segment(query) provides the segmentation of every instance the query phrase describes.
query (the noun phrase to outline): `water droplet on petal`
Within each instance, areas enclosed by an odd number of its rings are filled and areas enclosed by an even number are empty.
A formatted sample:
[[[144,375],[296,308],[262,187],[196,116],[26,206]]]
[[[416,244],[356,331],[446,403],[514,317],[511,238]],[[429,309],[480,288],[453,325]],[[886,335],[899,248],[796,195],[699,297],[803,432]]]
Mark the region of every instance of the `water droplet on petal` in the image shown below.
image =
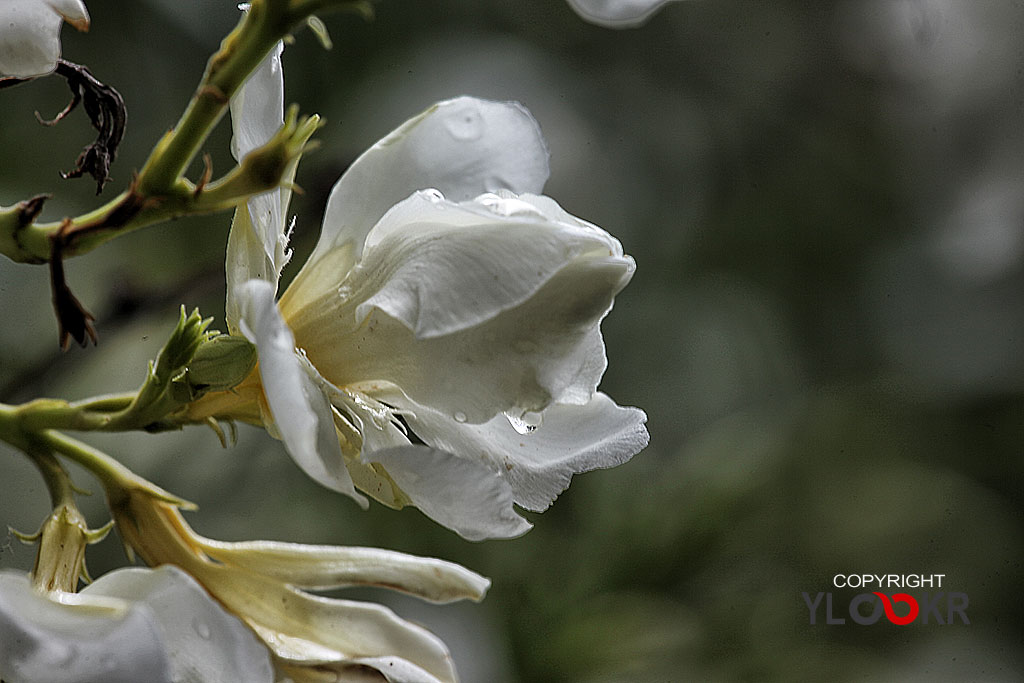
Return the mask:
[[[199,637],[203,639],[209,639],[211,634],[209,626],[199,618],[197,617],[192,620],[192,626]]]
[[[513,414],[505,413],[506,418],[514,429],[520,434],[525,435],[533,432],[539,427],[542,421],[542,413],[528,412],[521,416],[517,416]]]
[[[420,190],[418,194],[432,203],[438,203],[445,200],[443,193],[439,190],[435,188],[429,188]]]
[[[73,645],[62,646],[59,644],[55,644],[57,652],[55,659],[58,666],[64,668],[68,667],[79,655],[77,646]]]
[[[467,422],[467,417],[465,413],[461,412],[456,412],[453,416],[456,422],[463,423]]]
[[[448,131],[454,139],[465,141],[471,141],[479,139],[483,134],[485,126],[483,119],[479,112],[475,109],[466,108],[460,111],[455,112],[446,118],[444,124]]]
[[[492,213],[504,217],[538,217],[543,218],[542,212],[532,204],[509,193],[498,194],[492,193],[484,193],[474,200]]]

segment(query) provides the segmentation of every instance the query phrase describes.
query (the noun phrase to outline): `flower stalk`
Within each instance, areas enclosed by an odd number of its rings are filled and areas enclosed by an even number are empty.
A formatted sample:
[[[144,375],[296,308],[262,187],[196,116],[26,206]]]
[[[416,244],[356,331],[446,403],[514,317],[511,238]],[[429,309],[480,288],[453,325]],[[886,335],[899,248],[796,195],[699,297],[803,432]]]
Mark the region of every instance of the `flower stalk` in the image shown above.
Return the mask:
[[[255,0],[234,30],[222,42],[218,51],[211,57],[199,85],[178,123],[157,143],[142,168],[127,189],[105,205],[77,217],[54,223],[34,223],[38,210],[27,214],[24,202],[8,207],[0,207],[0,253],[17,262],[38,264],[83,254],[114,238],[137,229],[183,216],[214,212],[231,208],[251,195],[278,187],[292,158],[296,158],[318,125],[318,117],[301,118],[293,115],[277,136],[265,145],[260,156],[265,160],[286,158],[284,163],[243,164],[216,182],[191,182],[183,174],[226,111],[231,98],[274,46],[313,13],[334,9],[361,10],[362,3],[351,0]]]
[[[11,530],[23,543],[39,543],[32,574],[32,582],[37,590],[48,593],[59,592],[76,593],[80,577],[88,577],[85,567],[85,546],[103,540],[113,525],[113,521],[98,529],[90,530],[85,519],[77,507],[74,498],[74,487],[67,472],[54,455],[44,448],[35,447],[29,450],[30,457],[41,473],[49,491],[54,508],[36,533],[29,535]]]

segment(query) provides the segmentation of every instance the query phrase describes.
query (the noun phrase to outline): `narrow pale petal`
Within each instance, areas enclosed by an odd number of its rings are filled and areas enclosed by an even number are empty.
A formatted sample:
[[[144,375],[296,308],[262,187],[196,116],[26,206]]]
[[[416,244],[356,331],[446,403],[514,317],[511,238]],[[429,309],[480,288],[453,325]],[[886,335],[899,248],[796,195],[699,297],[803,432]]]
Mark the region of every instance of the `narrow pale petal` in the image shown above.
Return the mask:
[[[402,591],[433,602],[443,603],[463,599],[481,600],[490,583],[487,579],[459,565],[434,558],[420,557],[383,549],[358,547],[317,546],[267,541],[228,543],[204,539],[199,544],[211,558],[302,588],[323,589],[356,586],[376,586]]]
[[[119,598],[135,605],[143,605],[156,617],[155,622],[169,656],[174,681],[192,681],[196,683],[218,683],[224,681],[245,681],[249,683],[274,682],[273,670],[268,651],[245,625],[215,602],[191,576],[173,566],[164,566],[157,569],[127,568],[104,575],[86,589],[83,594]],[[113,644],[116,649],[126,649],[125,644]],[[138,674],[134,680],[151,680]]]
[[[413,401],[440,409],[464,422],[483,423],[500,413],[540,410],[552,402],[587,403],[606,365],[598,324],[633,273],[634,263],[607,233],[568,215],[545,197],[486,197],[477,202],[454,204],[420,193],[393,209],[368,238],[363,260],[340,287],[328,281],[292,283],[303,292],[281,305],[300,345],[323,376],[336,386],[383,380],[400,386]]]
[[[290,190],[279,188],[252,197],[236,210],[229,236],[226,263],[227,290],[226,315],[229,330],[236,334],[241,311],[236,296],[239,286],[252,278],[271,282],[276,290],[279,274],[288,261],[287,234],[284,218],[290,196]],[[231,147],[233,156],[239,161],[251,151],[269,141],[283,123],[284,86],[280,58],[283,47],[279,42],[232,99],[230,107],[233,135]]]
[[[515,511],[513,493],[510,485],[490,464],[481,460],[466,460],[444,451],[423,446],[398,447],[366,455],[367,459],[382,464],[398,485],[425,515],[469,540],[477,541],[492,538],[513,538],[526,532],[533,526]]]
[[[348,495],[365,507],[369,504],[364,497],[356,493],[350,475],[345,467],[334,425],[331,405],[316,381],[305,369],[303,361],[296,354],[292,333],[279,314],[275,303],[273,286],[265,281],[251,280],[240,287],[236,294],[241,304],[240,328],[248,340],[257,346],[261,379],[274,424],[291,456],[307,474],[324,486]]]
[[[279,42],[253,72],[231,100],[230,110],[233,136],[231,142],[231,151],[236,160],[241,160],[251,151],[269,141],[283,123],[284,103],[284,89],[281,59],[283,44]]]
[[[406,409],[405,418],[415,434],[432,446],[451,452],[470,463],[483,461],[496,468],[509,483],[514,493],[515,503],[529,510],[541,512],[568,486],[574,474],[620,465],[645,448],[649,440],[644,412],[636,408],[619,406],[605,394],[598,393],[585,405],[554,404],[544,411],[536,428],[524,434],[513,428],[508,419],[500,416],[484,424],[476,425],[453,422],[448,416],[427,407],[413,404],[398,394],[392,393],[382,399]]]
[[[339,664],[362,658],[393,657],[405,660],[423,669],[441,681],[455,681],[454,668],[446,648],[438,638],[424,629],[403,620],[386,608],[375,604],[313,596],[268,577],[227,567],[213,567],[204,577],[205,584],[231,610],[241,615],[279,659],[287,664],[304,665]]]
[[[569,5],[583,18],[592,23],[610,28],[630,28],[637,27],[643,24],[659,9],[672,0],[568,0]]]
[[[352,661],[356,664],[371,667],[381,672],[389,683],[440,683],[439,679],[417,666],[405,660],[395,657],[378,657],[374,658],[361,658]]]
[[[0,575],[0,673],[8,683],[77,683],[84,681],[102,680],[106,683],[136,683],[141,680],[157,683],[173,683],[171,665],[162,643],[163,637],[155,623],[154,615],[148,608],[120,600],[76,594],[65,594],[66,605],[33,590],[28,575],[4,570]]]
[[[345,244],[353,245],[355,261],[359,259],[364,239],[369,231],[390,208],[419,189],[436,188],[454,201],[468,200],[482,193],[502,191],[541,193],[549,173],[548,152],[538,124],[523,106],[514,102],[494,102],[466,96],[438,103],[405,123],[373,146],[358,158],[335,185],[327,205],[321,237],[308,263],[310,268],[327,253]]]

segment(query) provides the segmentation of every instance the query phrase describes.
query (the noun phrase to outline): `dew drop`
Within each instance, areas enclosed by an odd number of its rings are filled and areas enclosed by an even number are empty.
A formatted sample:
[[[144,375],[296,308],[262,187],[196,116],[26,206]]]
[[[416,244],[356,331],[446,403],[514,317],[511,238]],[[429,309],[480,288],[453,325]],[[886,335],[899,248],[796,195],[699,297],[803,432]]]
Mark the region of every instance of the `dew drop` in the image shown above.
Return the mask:
[[[209,639],[211,634],[209,626],[198,617],[195,617],[192,622],[192,626],[199,637],[203,639]]]
[[[444,124],[448,131],[454,139],[465,141],[471,141],[479,139],[483,134],[485,125],[482,117],[479,112],[474,109],[467,108],[461,111],[455,112],[445,120]]]
[[[467,417],[465,413],[461,412],[456,412],[453,416],[456,422],[463,423],[467,422]]]
[[[485,193],[475,198],[476,202],[494,214],[504,217],[514,217],[543,218],[543,215],[537,207],[509,193],[498,194],[492,193]]]
[[[69,667],[75,659],[79,657],[78,647],[74,645],[58,646],[56,657],[55,655],[56,664],[60,667],[65,669]]]
[[[427,188],[419,192],[420,196],[435,204],[442,202],[445,198],[442,192],[435,188]]]
[[[521,417],[513,414],[505,413],[506,418],[512,427],[520,434],[525,435],[534,432],[540,425],[542,421],[542,414],[533,412],[526,412]]]

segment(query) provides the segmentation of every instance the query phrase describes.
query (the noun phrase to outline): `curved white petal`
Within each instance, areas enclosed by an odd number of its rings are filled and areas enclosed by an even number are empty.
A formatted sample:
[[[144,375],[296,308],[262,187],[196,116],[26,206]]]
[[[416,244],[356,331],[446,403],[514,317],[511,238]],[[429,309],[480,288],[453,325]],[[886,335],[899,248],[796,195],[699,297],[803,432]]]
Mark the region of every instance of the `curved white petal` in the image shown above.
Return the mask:
[[[366,455],[367,459],[382,464],[398,485],[425,515],[469,540],[476,541],[492,538],[512,538],[527,532],[532,526],[513,509],[514,497],[509,483],[488,463],[459,458],[451,453],[425,446],[414,445],[389,449]]]
[[[360,295],[358,278],[368,278],[369,296],[356,307],[356,321],[363,320],[376,307],[402,322],[420,339],[434,338],[478,325],[526,301],[567,264],[575,260],[623,256],[622,246],[609,234],[568,214],[547,197],[485,194],[470,202],[455,204],[423,191],[400,203],[382,219],[367,237],[363,259],[349,281],[354,297]]]
[[[523,106],[514,102],[496,102],[464,96],[438,103],[405,123],[362,154],[342,176],[332,191],[326,210],[320,239],[307,264],[310,268],[327,253],[345,244],[352,244],[354,259],[358,261],[366,234],[390,208],[417,190],[434,187],[455,201],[468,200],[482,193],[503,190],[540,193],[549,175],[548,152],[538,124]]]
[[[64,20],[71,24],[80,31],[87,31],[90,24],[90,18],[87,10],[82,0],[44,0],[45,4],[49,5],[52,9],[62,16]]]
[[[589,22],[609,28],[628,28],[637,27],[643,24],[659,9],[672,0],[568,0],[569,5],[583,18]]]
[[[441,681],[455,680],[454,668],[444,643],[428,631],[401,619],[388,609],[379,605],[310,595],[267,576],[226,567],[209,572],[203,581],[230,609],[239,614],[271,650],[281,663],[300,666],[339,665],[361,658],[394,657],[405,660],[427,671]]]
[[[288,236],[284,218],[291,192],[283,187],[252,197],[236,210],[229,235],[226,262],[227,293],[226,316],[229,330],[235,333],[241,313],[236,294],[240,285],[253,278],[271,282],[276,290],[279,276],[290,255],[287,249]],[[238,160],[270,140],[283,123],[284,86],[280,57],[284,47],[278,43],[232,98],[230,106],[233,134],[231,145],[232,154]]]
[[[257,683],[263,681],[270,683],[275,679],[268,651],[239,619],[229,614],[207,594],[193,578],[176,567],[166,565],[156,569],[128,568],[115,571],[101,577],[83,591],[84,595],[118,598],[137,605],[143,605],[156,617],[155,622],[170,660],[174,681],[191,681],[195,683],[217,683],[230,680]],[[151,680],[137,674],[135,680]]]
[[[60,39],[61,23],[65,19],[80,30],[88,30],[89,16],[85,6],[80,0],[4,0],[0,5],[0,74],[24,78],[47,74],[54,70],[61,52]]]
[[[434,558],[416,556],[378,548],[321,546],[268,541],[257,541],[232,543],[203,539],[198,541],[206,554],[215,559],[302,588],[323,589],[365,585],[383,587],[408,593],[432,602],[444,603],[462,599],[481,600],[490,584],[489,580],[459,565]]]
[[[62,604],[34,590],[27,575],[18,572],[0,571],[0,673],[8,683],[75,683],[85,680],[103,680],[109,683],[133,683],[141,678],[156,683],[172,683],[171,665],[162,643],[162,636],[150,611],[119,600],[95,599],[82,595],[67,595],[67,604]]]
[[[334,426],[331,405],[316,381],[305,369],[303,361],[296,353],[292,333],[279,314],[274,299],[274,289],[270,283],[259,280],[250,280],[235,291],[241,307],[240,329],[247,339],[257,346],[259,370],[266,399],[276,428],[290,455],[307,474],[325,486],[350,496],[365,508],[369,503],[356,491],[344,463]]]
[[[387,656],[389,657],[361,658],[351,660],[355,664],[370,667],[380,672],[389,683],[442,683],[442,681],[423,669],[403,659]]]
[[[482,423],[501,413],[540,410],[552,402],[587,403],[607,365],[598,326],[616,295],[629,280],[636,266],[616,240],[600,229],[568,215],[547,197],[486,195],[477,201],[456,204],[420,192],[393,209],[369,235],[363,259],[343,283],[297,277],[281,307],[298,341],[318,370],[336,387],[382,380],[398,385],[411,399],[472,423]]]
[[[284,101],[284,89],[281,57],[284,43],[278,42],[232,98],[230,104],[230,110],[233,136],[231,142],[231,152],[235,159],[240,161],[251,151],[270,140],[283,123]]]
[[[586,405],[554,404],[544,411],[536,428],[524,434],[514,429],[507,418],[500,416],[486,423],[477,425],[457,423],[446,415],[428,407],[414,404],[393,392],[383,398],[406,410],[405,418],[415,434],[432,446],[451,452],[470,463],[482,461],[495,468],[509,483],[514,493],[515,503],[530,510],[541,512],[568,486],[574,474],[620,465],[647,446],[649,440],[644,412],[636,408],[619,406],[604,393],[596,393]]]
[[[270,683],[274,678],[268,651],[239,620],[225,612],[191,577],[175,567],[164,567],[154,570],[138,568],[120,569],[105,575],[78,594],[52,593],[57,600],[34,591],[26,574],[0,572],[0,673],[8,683],[80,683],[84,681],[102,681],[106,683],[171,682],[213,683],[235,680]]]

